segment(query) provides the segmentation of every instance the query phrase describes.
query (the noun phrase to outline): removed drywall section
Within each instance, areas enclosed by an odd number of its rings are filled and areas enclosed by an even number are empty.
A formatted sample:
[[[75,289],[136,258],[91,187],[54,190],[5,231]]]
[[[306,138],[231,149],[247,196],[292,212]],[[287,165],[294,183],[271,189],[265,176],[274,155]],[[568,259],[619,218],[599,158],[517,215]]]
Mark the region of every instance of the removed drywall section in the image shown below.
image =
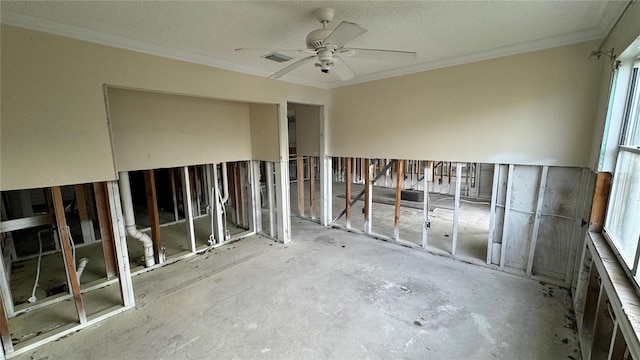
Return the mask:
[[[246,160],[251,158],[251,147],[249,113],[249,105],[244,103],[138,91],[111,88],[107,90],[112,133],[117,172],[159,168],[167,168],[216,162]]]
[[[279,161],[279,137],[278,122],[279,110],[277,104],[249,104],[250,116],[251,150],[253,160],[274,161]]]
[[[320,107],[316,105],[309,105],[292,103],[288,103],[288,111],[294,111],[295,117],[296,143],[296,154],[299,156],[318,156],[320,148],[320,123],[319,116]]]
[[[330,155],[372,158],[434,158],[447,161],[567,166],[587,166],[595,119],[595,111],[600,81],[600,65],[586,58],[598,41],[588,42],[381,80],[334,89],[332,95],[330,139]]]

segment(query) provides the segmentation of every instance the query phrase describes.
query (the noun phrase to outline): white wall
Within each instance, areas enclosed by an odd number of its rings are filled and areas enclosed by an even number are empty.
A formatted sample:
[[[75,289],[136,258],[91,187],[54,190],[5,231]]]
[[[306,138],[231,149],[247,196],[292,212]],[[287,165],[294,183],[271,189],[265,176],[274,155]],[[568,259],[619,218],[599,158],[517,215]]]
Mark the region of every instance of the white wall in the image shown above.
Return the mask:
[[[268,104],[249,104],[250,112],[251,150],[253,160],[272,161],[279,161],[280,157],[279,148],[278,116],[279,112],[278,105]]]
[[[2,51],[0,69],[2,97],[0,139],[0,190],[9,190],[110,180],[116,179],[105,108],[103,85],[234,101],[278,104],[285,109],[287,100],[322,103],[328,99],[328,91],[214,68],[81,41],[10,26],[2,25],[0,44]],[[284,114],[279,114],[279,120],[286,119]]]
[[[588,42],[419,73],[339,88],[332,91],[333,105],[331,112],[330,155],[342,156],[448,160],[452,161],[526,164],[568,166],[587,166],[594,127],[596,106],[601,78],[599,64],[586,58],[598,42]]]
[[[126,171],[186,166],[216,162],[247,160],[252,158],[251,149],[249,104],[245,103],[176,95],[112,88],[107,89],[113,144],[117,171]]]
[[[296,146],[296,154],[302,156],[318,156],[320,149],[320,107],[316,105],[312,105],[288,103],[288,110],[295,112]]]

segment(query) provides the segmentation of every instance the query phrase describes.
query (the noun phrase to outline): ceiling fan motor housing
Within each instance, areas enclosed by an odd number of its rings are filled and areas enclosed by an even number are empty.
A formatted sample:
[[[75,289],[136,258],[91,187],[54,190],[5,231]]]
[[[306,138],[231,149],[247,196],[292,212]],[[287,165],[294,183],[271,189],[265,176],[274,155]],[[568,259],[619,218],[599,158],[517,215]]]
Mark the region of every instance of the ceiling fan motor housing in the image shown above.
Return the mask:
[[[324,41],[329,35],[332,31],[332,29],[326,29],[318,29],[311,32],[307,35],[306,40],[307,48],[315,50],[324,46]]]

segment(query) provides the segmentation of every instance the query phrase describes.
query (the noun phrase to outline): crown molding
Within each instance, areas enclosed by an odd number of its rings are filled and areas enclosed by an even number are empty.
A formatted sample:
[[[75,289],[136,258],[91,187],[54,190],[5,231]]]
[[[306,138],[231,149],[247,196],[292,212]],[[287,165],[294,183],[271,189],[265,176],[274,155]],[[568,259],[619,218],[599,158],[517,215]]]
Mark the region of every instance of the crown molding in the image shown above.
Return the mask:
[[[454,57],[411,65],[401,68],[394,69],[381,72],[362,75],[347,81],[335,81],[328,84],[328,88],[335,88],[411,74],[448,67],[504,57],[573,44],[603,38],[606,34],[602,32],[599,28],[593,28],[588,30],[579,32],[572,33],[561,36],[544,39],[502,47],[481,52]]]

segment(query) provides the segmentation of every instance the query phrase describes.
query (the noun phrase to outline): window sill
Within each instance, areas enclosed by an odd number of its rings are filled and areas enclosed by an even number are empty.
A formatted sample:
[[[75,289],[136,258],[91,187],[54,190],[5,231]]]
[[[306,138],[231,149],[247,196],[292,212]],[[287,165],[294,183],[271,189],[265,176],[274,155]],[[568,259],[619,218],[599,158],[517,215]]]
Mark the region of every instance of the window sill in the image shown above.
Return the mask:
[[[640,332],[640,299],[631,280],[628,276],[615,254],[601,233],[589,233],[587,239],[587,245],[593,258],[593,264],[595,265],[602,280],[602,286],[607,294],[615,317],[619,327],[625,338],[629,350],[634,359],[640,359],[640,343],[638,335]]]

